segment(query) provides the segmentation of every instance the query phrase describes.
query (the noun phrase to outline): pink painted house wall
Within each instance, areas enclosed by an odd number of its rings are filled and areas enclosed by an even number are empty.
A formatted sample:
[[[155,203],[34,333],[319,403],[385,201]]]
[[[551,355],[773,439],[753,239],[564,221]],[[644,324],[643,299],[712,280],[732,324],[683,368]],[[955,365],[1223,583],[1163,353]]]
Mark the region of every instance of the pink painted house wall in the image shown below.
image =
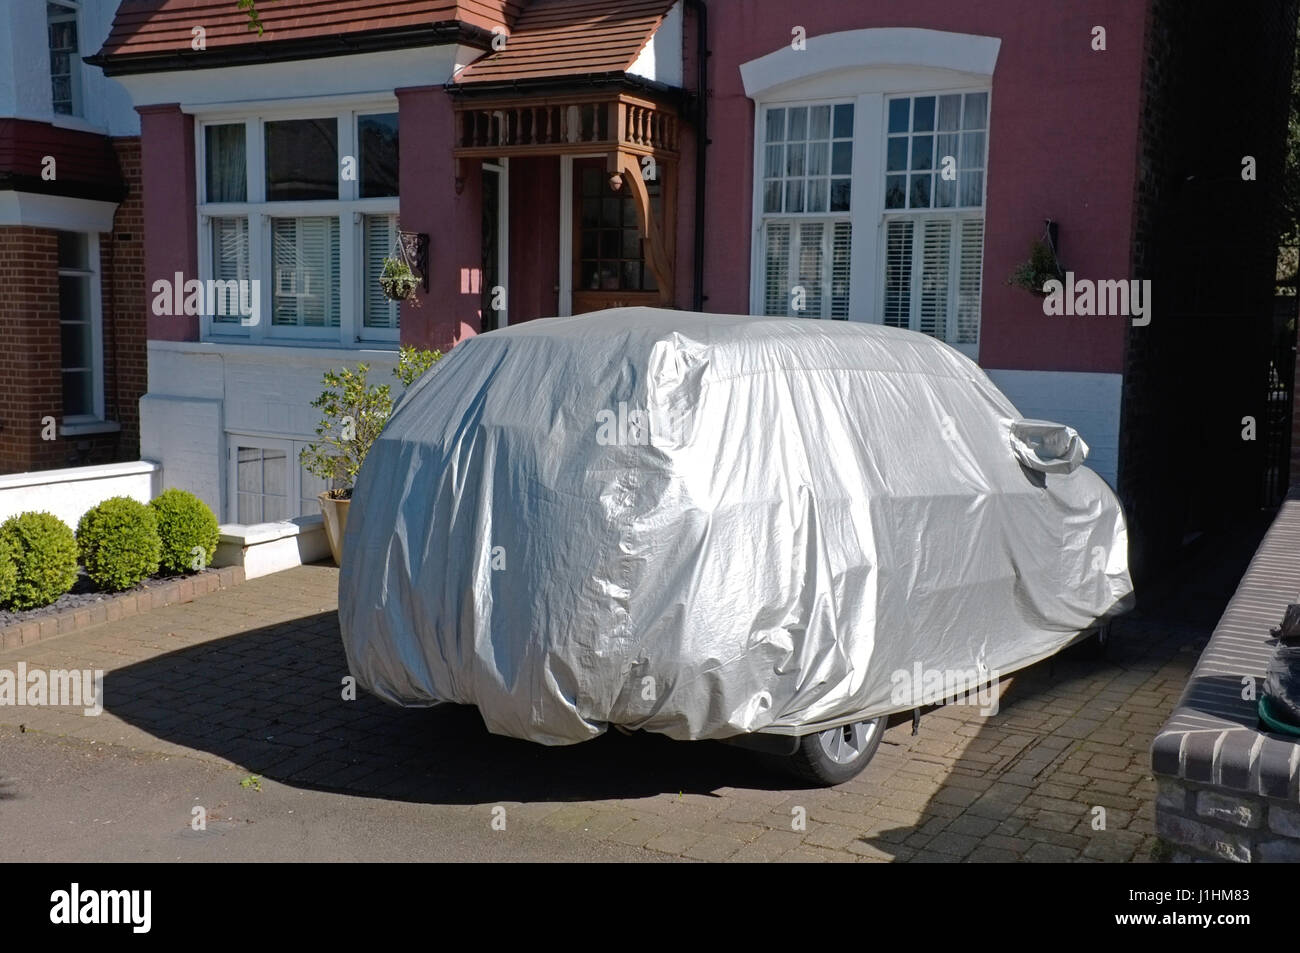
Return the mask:
[[[162,278],[172,282],[177,272],[189,280],[197,275],[197,223],[194,120],[174,104],[138,108],[141,119],[142,184],[145,240],[145,301],[148,339],[170,341],[198,341],[200,334],[199,317],[184,315],[155,315],[152,310],[152,283]]]
[[[789,45],[795,25],[804,27],[808,36],[864,28],[911,27],[997,37],[1003,40],[992,79],[980,363],[988,368],[1122,372],[1126,323],[1120,318],[1046,318],[1038,298],[1005,283],[1017,264],[1028,257],[1031,240],[1043,235],[1045,217],[1059,222],[1062,263],[1080,278],[1124,278],[1129,277],[1139,142],[1146,3],[1129,0],[1079,0],[1067,4],[1045,4],[1038,0],[985,0],[977,4],[955,4],[947,0],[826,0],[797,9],[780,0],[738,0],[710,5],[710,101],[705,280],[708,311],[749,313],[754,137],[754,103],[744,94],[740,65]],[[1107,50],[1092,51],[1092,27],[1106,28]],[[689,217],[679,241],[689,242]]]

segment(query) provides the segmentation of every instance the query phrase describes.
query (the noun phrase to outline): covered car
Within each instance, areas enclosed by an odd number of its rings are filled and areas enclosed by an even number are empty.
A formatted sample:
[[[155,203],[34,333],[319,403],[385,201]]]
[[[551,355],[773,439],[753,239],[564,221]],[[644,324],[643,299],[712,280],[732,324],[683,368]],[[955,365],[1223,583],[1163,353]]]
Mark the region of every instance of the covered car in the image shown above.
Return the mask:
[[[1073,429],[1024,419],[974,362],[946,344],[919,333],[870,324],[630,308],[531,322],[467,339],[407,391],[364,463],[353,495],[340,576],[339,618],[350,669],[363,688],[406,707],[452,702],[476,706],[490,731],[552,745],[585,741],[614,726],[692,740],[783,734],[806,773],[830,783],[857,772],[876,747],[886,714],[918,707],[918,696],[898,689],[914,672],[974,672],[994,679],[1051,655],[1129,605],[1131,592],[1122,508],[1103,480],[1081,464],[1088,449]]]

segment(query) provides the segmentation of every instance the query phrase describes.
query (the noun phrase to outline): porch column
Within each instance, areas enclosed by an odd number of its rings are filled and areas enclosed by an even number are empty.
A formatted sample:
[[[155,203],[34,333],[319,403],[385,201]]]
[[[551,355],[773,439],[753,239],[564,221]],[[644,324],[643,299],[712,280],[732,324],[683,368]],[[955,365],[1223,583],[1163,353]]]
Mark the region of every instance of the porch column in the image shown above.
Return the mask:
[[[151,304],[154,299],[151,288],[160,278],[172,283],[177,272],[182,273],[184,280],[197,279],[197,209],[194,125],[193,117],[182,112],[177,104],[136,107],[141,119],[141,190],[143,198],[144,248],[144,299],[140,305],[146,309],[148,340],[198,341],[200,328],[198,316],[153,314]]]
[[[481,326],[482,249],[481,244],[481,161],[464,160],[459,167],[452,153],[457,123],[450,98],[441,85],[398,89],[401,175],[399,215],[401,230],[429,234],[429,290],[417,289],[419,307],[403,306],[401,318],[401,342],[448,351],[455,343],[478,332]]]

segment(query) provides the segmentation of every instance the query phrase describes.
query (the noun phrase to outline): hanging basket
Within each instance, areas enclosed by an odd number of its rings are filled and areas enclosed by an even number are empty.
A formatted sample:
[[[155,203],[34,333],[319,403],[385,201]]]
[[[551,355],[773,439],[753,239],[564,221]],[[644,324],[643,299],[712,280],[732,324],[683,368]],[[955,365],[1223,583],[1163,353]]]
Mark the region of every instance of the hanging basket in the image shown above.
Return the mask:
[[[387,298],[396,301],[408,301],[413,299],[419,280],[405,263],[397,259],[389,258],[385,260],[383,273],[379,279],[380,287]]]
[[[416,303],[415,289],[422,284],[428,290],[427,272],[428,236],[422,233],[403,232],[398,230],[392,254],[384,260],[382,272],[378,280],[384,295],[392,301]]]

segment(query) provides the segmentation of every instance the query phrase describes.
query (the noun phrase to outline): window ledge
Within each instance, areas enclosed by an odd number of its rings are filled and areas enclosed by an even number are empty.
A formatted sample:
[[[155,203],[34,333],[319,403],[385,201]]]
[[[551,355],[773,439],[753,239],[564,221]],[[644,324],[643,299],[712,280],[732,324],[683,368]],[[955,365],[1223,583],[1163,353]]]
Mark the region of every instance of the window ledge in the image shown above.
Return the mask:
[[[112,421],[88,421],[84,422],[63,423],[59,429],[60,436],[69,437],[94,435],[120,432],[121,428],[120,423]]]

